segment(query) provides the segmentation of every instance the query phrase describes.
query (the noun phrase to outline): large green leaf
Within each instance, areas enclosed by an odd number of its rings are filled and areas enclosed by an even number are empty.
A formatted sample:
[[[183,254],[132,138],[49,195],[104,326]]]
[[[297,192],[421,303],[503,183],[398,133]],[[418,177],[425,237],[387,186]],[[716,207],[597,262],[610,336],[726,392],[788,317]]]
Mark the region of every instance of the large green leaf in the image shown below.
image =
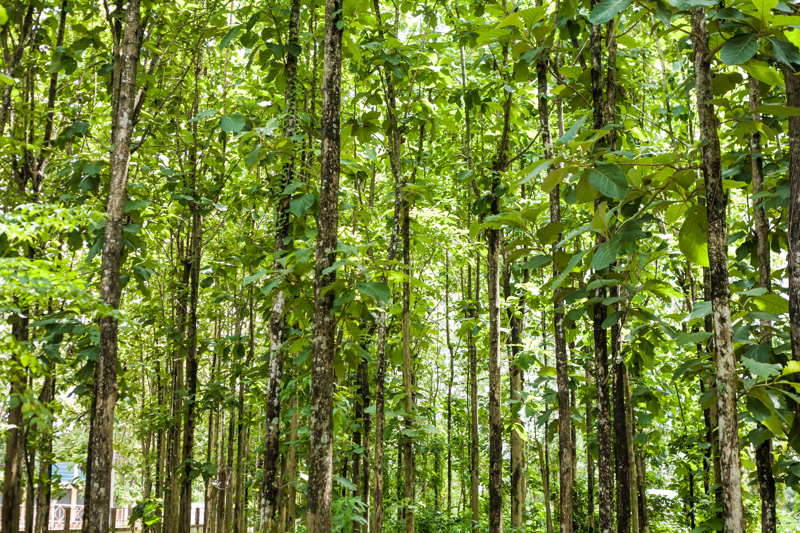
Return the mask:
[[[779,0],[752,0],[757,12],[760,19],[765,22],[771,17],[771,10],[777,6]]]
[[[780,62],[790,66],[800,64],[800,51],[792,43],[778,39],[773,38],[769,39],[772,45],[772,54],[775,59]]]
[[[592,260],[592,268],[596,270],[602,270],[608,267],[615,261],[618,254],[619,253],[620,243],[619,239],[613,238],[600,244],[595,251]]]
[[[245,127],[246,121],[245,117],[239,113],[234,113],[232,114],[223,116],[220,121],[220,128],[226,132],[233,133],[242,131]]]
[[[379,302],[387,302],[390,296],[390,292],[386,283],[380,282],[358,282],[356,285],[356,289],[363,295],[373,299]]]
[[[625,174],[616,164],[601,164],[589,171],[589,183],[599,192],[608,198],[617,199],[622,199],[626,197],[629,192],[627,181]]]
[[[779,364],[771,364],[757,361],[748,357],[742,357],[742,364],[753,374],[759,377],[763,377],[767,378],[780,374],[782,370],[782,366]]]
[[[632,3],[632,0],[602,0],[594,6],[589,17],[589,21],[593,24],[603,24],[609,21]]]
[[[708,227],[705,208],[697,206],[687,210],[683,224],[679,232],[678,239],[680,249],[691,263],[697,264],[705,267],[709,267],[708,252]]]
[[[758,49],[758,39],[752,34],[738,34],[724,44],[720,53],[720,57],[723,62],[730,65],[742,64],[754,56]]]

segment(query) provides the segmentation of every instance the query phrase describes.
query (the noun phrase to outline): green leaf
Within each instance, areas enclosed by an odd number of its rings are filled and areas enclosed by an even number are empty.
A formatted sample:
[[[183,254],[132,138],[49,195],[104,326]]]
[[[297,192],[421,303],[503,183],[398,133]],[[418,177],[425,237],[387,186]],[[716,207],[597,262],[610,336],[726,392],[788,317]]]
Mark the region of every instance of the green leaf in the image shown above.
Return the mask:
[[[562,167],[551,170],[545,178],[542,183],[542,190],[548,194],[568,175],[571,170],[569,167]]]
[[[619,251],[620,245],[619,239],[614,238],[601,243],[596,249],[592,259],[592,268],[596,270],[602,270],[606,268],[615,261]]]
[[[557,279],[554,280],[551,286],[551,289],[555,290],[561,285],[566,278],[575,268],[580,262],[586,253],[586,250],[582,250],[571,257],[566,266]]]
[[[771,10],[777,6],[779,0],[752,0],[760,19],[765,22],[771,17]]]
[[[681,228],[678,236],[679,248],[691,263],[697,264],[705,267],[709,267],[708,252],[708,228],[705,207],[696,206],[687,211],[684,222]]]
[[[782,77],[775,69],[765,62],[758,60],[752,59],[742,66],[742,67],[746,72],[758,80],[769,85],[774,87],[783,85],[783,81]]]
[[[789,66],[793,66],[795,64],[800,64],[800,50],[791,43],[781,40],[773,38],[769,38],[772,45],[773,52],[773,56],[776,60]]]
[[[602,0],[594,6],[589,17],[589,21],[593,24],[603,24],[609,21],[631,4],[632,0]]]
[[[566,144],[575,138],[582,125],[586,122],[588,116],[584,115],[577,120],[558,140],[556,144]]]
[[[776,293],[768,293],[763,295],[754,297],[752,298],[753,304],[757,307],[759,311],[775,314],[788,313],[789,304],[788,300]]]
[[[519,265],[519,268],[524,269],[532,270],[536,270],[550,263],[552,259],[550,255],[539,255],[533,257]]]
[[[536,234],[542,244],[551,244],[557,241],[559,235],[564,228],[564,224],[560,222],[550,222],[538,230],[537,230]]]
[[[781,118],[785,118],[797,116],[800,116],[800,107],[773,105],[761,105],[756,108],[756,112]]]
[[[758,49],[758,40],[753,34],[738,34],[726,42],[723,46],[720,53],[720,57],[723,62],[730,65],[736,65],[744,63],[755,55]]]
[[[607,317],[600,326],[604,329],[607,329],[615,325],[619,321],[623,314],[621,311],[616,311],[607,316]]]
[[[4,7],[0,5],[0,25],[5,25],[8,20],[8,16],[6,11]]]
[[[742,364],[753,374],[759,377],[763,377],[768,378],[780,374],[781,370],[781,365],[760,362],[748,357],[742,357]]]
[[[373,299],[379,302],[383,302],[384,303],[388,301],[390,297],[390,292],[386,283],[382,282],[358,282],[356,285],[356,289],[363,295]]]
[[[705,342],[711,337],[711,332],[694,332],[690,333],[682,332],[677,335],[675,340],[678,345],[692,345]]]
[[[616,164],[601,164],[589,171],[589,182],[593,188],[608,198],[617,199],[622,199],[626,197],[629,192],[629,188],[627,182],[625,174]]]
[[[718,2],[715,0],[669,0],[670,4],[680,10],[688,10],[692,9],[696,7],[706,7],[715,6]]]
[[[350,480],[338,475],[334,475],[336,480],[341,486],[350,491],[356,491],[357,487]]]
[[[306,214],[310,208],[314,205],[315,199],[315,195],[311,193],[307,193],[291,200],[289,209],[291,213],[297,217],[300,217]]]
[[[526,167],[523,171],[524,176],[522,180],[517,183],[519,184],[525,184],[529,182],[529,181],[548,169],[552,163],[552,160],[546,159],[533,164]]]
[[[219,50],[221,50],[227,47],[233,39],[237,37],[242,30],[242,26],[235,26],[229,30],[220,42],[218,46]]]
[[[225,115],[221,118],[220,122],[220,126],[222,130],[226,132],[231,133],[239,132],[243,130],[246,124],[246,120],[244,116],[239,113],[235,113],[230,115]]]
[[[781,374],[784,375],[792,374],[800,372],[800,361],[790,360],[784,367]]]
[[[695,302],[692,310],[688,316],[688,320],[703,318],[708,315],[712,312],[712,303],[709,301],[699,301]]]

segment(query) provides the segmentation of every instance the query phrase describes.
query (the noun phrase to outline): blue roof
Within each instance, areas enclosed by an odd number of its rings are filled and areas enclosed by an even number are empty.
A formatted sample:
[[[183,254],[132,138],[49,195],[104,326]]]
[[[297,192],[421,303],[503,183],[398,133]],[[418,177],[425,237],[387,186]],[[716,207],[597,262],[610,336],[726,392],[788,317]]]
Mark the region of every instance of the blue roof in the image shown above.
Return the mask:
[[[54,478],[56,477],[60,479],[62,483],[70,483],[77,480],[81,481],[85,480],[85,475],[82,470],[78,469],[78,476],[75,475],[75,469],[76,463],[66,462],[60,462],[54,464],[52,468],[52,474]]]

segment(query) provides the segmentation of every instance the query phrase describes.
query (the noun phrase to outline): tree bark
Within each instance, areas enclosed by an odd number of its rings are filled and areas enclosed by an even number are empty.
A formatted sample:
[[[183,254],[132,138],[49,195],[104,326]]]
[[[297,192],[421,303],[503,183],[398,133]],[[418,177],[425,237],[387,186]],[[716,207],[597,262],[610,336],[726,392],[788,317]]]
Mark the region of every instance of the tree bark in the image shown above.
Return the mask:
[[[502,440],[503,428],[501,416],[501,380],[500,357],[501,346],[500,331],[499,285],[500,279],[499,265],[503,238],[501,229],[491,227],[486,230],[487,242],[487,267],[489,326],[489,444],[489,533],[502,533],[503,528],[502,513],[503,508],[502,493]],[[512,97],[510,92],[506,92],[503,108],[502,131],[492,168],[489,215],[497,215],[500,211],[500,195],[501,175],[508,167],[508,154]]]
[[[26,376],[18,356],[18,350],[13,350],[10,365],[11,369],[9,379],[10,386],[7,422],[9,428],[6,432],[6,442],[4,460],[4,471],[2,516],[1,533],[17,533],[20,519],[20,507],[22,500],[21,479],[22,457],[24,440],[22,408],[23,396],[26,383]],[[29,333],[27,316],[16,315],[12,319],[12,336],[17,344],[27,343]]]
[[[314,318],[311,414],[308,465],[309,476],[308,493],[307,529],[309,533],[329,533],[332,527],[331,520],[333,430],[332,399],[335,377],[333,369],[335,322],[333,311],[335,293],[330,286],[336,281],[336,270],[327,271],[335,261],[338,226],[338,203],[340,160],[340,97],[342,50],[342,0],[326,0],[324,48],[320,193],[315,268],[314,299]]]
[[[732,325],[729,304],[729,286],[727,264],[727,244],[726,197],[722,185],[720,145],[717,131],[719,126],[713,105],[712,79],[705,12],[703,8],[695,8],[692,17],[692,36],[697,94],[697,107],[702,145],[702,167],[705,180],[708,224],[708,248],[715,346],[717,353],[717,392],[719,415],[719,436],[724,528],[727,533],[740,533],[744,527],[736,399],[737,390],[736,357],[733,350]]]
[[[467,336],[469,360],[469,387],[470,409],[470,489],[471,531],[478,532],[480,519],[479,512],[479,470],[480,462],[478,449],[479,445],[478,407],[477,388],[477,349],[474,336],[471,329]],[[474,299],[469,308],[470,316],[476,323],[480,314],[479,304],[480,300],[480,253],[476,257],[475,288]],[[471,293],[471,269],[468,264],[467,275],[468,280],[467,291]]]
[[[188,256],[190,270],[186,338],[186,392],[183,428],[182,455],[183,461],[180,485],[180,504],[178,533],[190,533],[194,452],[194,433],[196,422],[196,413],[198,374],[197,312],[199,301],[199,274],[201,262],[203,221],[199,201],[201,196],[198,180],[198,162],[197,155],[198,149],[197,122],[192,122],[191,131],[193,139],[189,154],[190,162],[192,200],[189,203],[191,225]],[[199,53],[196,59],[194,97],[191,113],[194,117],[198,113],[199,91],[199,79],[202,69]]]
[[[51,501],[51,490],[53,455],[53,426],[52,421],[47,424],[44,437],[45,443],[40,458],[37,493],[36,498],[37,505],[35,514],[36,518],[35,533],[47,533],[49,529],[49,516]],[[49,374],[45,379],[40,396],[40,403],[49,407],[55,398],[56,384],[55,374],[56,370],[55,363],[51,363],[48,369]]]
[[[788,267],[790,330],[791,347],[793,360],[800,360],[800,116],[792,116],[788,118],[789,138],[789,177],[788,238],[789,248],[787,260]],[[788,106],[800,106],[800,74],[796,73],[789,67],[784,67],[784,77],[786,88],[786,100]]]
[[[617,529],[617,533],[629,533],[631,526],[631,487],[634,481],[632,476],[629,452],[629,430],[627,422],[627,408],[626,404],[627,392],[627,372],[625,364],[620,352],[621,335],[619,322],[611,327],[611,343],[614,374],[614,429],[616,440],[614,451],[616,465]],[[617,296],[617,287],[612,287],[612,298]]]
[[[574,480],[573,447],[568,366],[568,359],[564,326],[563,302],[559,290],[555,290],[552,297],[554,344],[556,365],[557,396],[559,419],[558,433],[559,437],[559,521],[561,533],[573,533],[573,502]],[[553,153],[549,122],[547,75],[548,61],[544,58],[537,61],[538,103],[539,119],[545,158],[551,158]],[[549,194],[549,208],[550,222],[556,224],[561,222],[560,197],[560,188],[557,184]],[[560,273],[557,264],[553,260],[553,277],[557,278]],[[557,250],[554,244],[551,253],[555,256]],[[559,233],[556,242],[562,240]]]
[[[282,346],[286,339],[285,307],[286,303],[286,295],[283,287],[279,284],[272,301],[269,328],[269,375],[267,389],[266,416],[266,427],[264,449],[264,467],[261,494],[259,532],[266,533],[280,529],[275,521],[277,505],[279,479],[277,475],[280,429],[280,398],[282,374]],[[294,136],[297,125],[297,110],[296,85],[299,43],[300,11],[300,0],[292,0],[289,21],[289,35],[284,70],[286,80],[285,99],[286,117],[284,125],[284,135],[288,140]],[[289,241],[289,211],[291,196],[283,191],[294,181],[295,167],[295,156],[293,148],[285,165],[278,193],[279,197],[276,208],[275,245],[273,268],[277,272],[283,268],[280,262],[293,245]]]
[[[769,238],[769,224],[763,200],[759,195],[763,189],[763,161],[760,134],[756,129],[750,136],[751,169],[754,217],[756,240],[756,254],[759,278],[758,286],[771,291],[771,272]],[[757,447],[755,453],[761,503],[761,525],[762,533],[775,533],[777,529],[776,519],[775,482],[772,467],[771,439],[767,438]],[[758,80],[750,76],[748,80],[749,106],[752,118],[757,125],[761,120],[760,113],[755,110],[760,103]],[[771,327],[770,321],[761,321],[760,342],[772,348]],[[763,425],[759,423],[759,429],[766,430]]]
[[[399,241],[401,237],[405,186],[401,165],[401,149],[402,139],[398,128],[395,89],[393,74],[389,69],[383,69],[384,83],[384,94],[387,116],[387,132],[390,168],[394,181],[394,205],[392,229],[387,255],[388,261],[392,262],[396,259]],[[375,453],[374,506],[373,531],[380,532],[383,526],[383,447],[384,443],[385,401],[384,392],[386,369],[386,341],[388,333],[388,309],[384,307],[377,312],[377,334],[376,353],[378,361],[376,381]],[[385,40],[383,29],[379,1],[373,0],[373,10],[378,23],[378,35]],[[382,282],[386,282],[385,274],[380,277]]]
[[[455,351],[451,336],[449,316],[450,316],[450,303],[449,299],[450,285],[450,271],[449,252],[446,247],[445,252],[445,323],[446,342],[448,351],[449,372],[446,407],[447,411],[447,515],[448,522],[451,516],[452,504],[452,492],[453,480],[452,475],[453,463],[452,444],[453,423],[452,400],[452,390],[455,373],[454,361]]]
[[[593,316],[593,332],[595,359],[595,378],[597,397],[597,430],[599,491],[598,489],[599,519],[598,525],[600,533],[610,533],[613,525],[614,490],[611,424],[609,401],[608,350],[607,329],[602,325],[607,316],[607,308],[602,302],[606,295],[606,290],[601,286],[594,291]],[[591,53],[591,67],[590,71],[594,129],[600,129],[604,126],[606,114],[603,101],[603,92],[601,83],[602,57],[602,38],[600,25],[592,25],[590,39]],[[598,235],[598,244],[602,242],[602,236]],[[595,207],[600,203],[596,199]]]
[[[587,475],[587,533],[595,533],[595,514],[594,510],[595,482],[595,477],[594,458],[590,447],[586,445]],[[590,433],[593,426],[592,407],[592,392],[591,388],[592,384],[592,373],[590,369],[592,363],[587,363],[585,371],[586,378],[585,417],[585,441],[589,442]]]
[[[126,10],[123,43],[114,59],[119,75],[119,93],[113,104],[112,150],[110,156],[110,172],[111,176],[106,213],[105,237],[101,263],[101,300],[112,309],[118,309],[121,295],[120,270],[123,258],[123,210],[127,184],[133,109],[135,105],[136,75],[140,45],[139,18],[139,0],[129,0]],[[94,382],[94,397],[90,420],[90,432],[88,448],[86,494],[83,533],[107,533],[109,526],[110,491],[113,451],[114,414],[117,396],[117,340],[118,320],[110,314],[100,318],[100,353],[96,366]]]

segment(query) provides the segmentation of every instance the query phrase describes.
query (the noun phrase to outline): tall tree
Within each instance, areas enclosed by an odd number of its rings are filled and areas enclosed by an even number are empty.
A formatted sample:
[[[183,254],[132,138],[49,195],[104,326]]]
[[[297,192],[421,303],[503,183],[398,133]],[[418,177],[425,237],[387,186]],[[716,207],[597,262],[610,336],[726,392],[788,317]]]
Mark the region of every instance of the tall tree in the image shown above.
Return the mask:
[[[114,310],[119,307],[121,295],[120,271],[123,259],[124,243],[122,236],[124,221],[124,206],[128,176],[134,110],[136,103],[136,78],[141,40],[139,0],[129,0],[125,8],[124,30],[113,60],[113,77],[115,90],[112,100],[112,120],[110,164],[110,178],[100,276],[100,295],[104,303]],[[108,313],[100,319],[100,348],[94,376],[94,397],[91,411],[87,466],[86,499],[83,528],[83,533],[107,533],[109,526],[110,491],[113,456],[114,415],[117,397],[118,320],[114,314]]]
[[[317,219],[317,236],[314,283],[314,332],[312,348],[313,358],[311,397],[312,404],[310,426],[307,530],[311,533],[328,533],[332,530],[331,519],[333,430],[332,398],[335,376],[333,368],[335,324],[333,309],[335,294],[332,286],[336,279],[336,271],[330,268],[335,260],[338,230],[338,204],[340,161],[340,103],[343,24],[342,23],[342,0],[326,0],[321,122],[322,137],[320,158],[321,164],[319,209]]]
[[[790,335],[792,355],[792,360],[800,360],[800,116],[793,115],[788,118],[789,134],[789,190],[788,225],[788,253],[787,258],[788,274],[790,329]],[[788,106],[800,107],[800,74],[796,72],[789,66],[784,66],[783,70],[786,89],[786,101]]]
[[[282,375],[282,348],[286,338],[286,290],[282,287],[278,287],[273,297],[269,325],[270,345],[269,377],[267,387],[266,416],[266,426],[264,448],[264,472],[262,484],[260,508],[260,532],[265,533],[277,529],[274,524],[276,514],[279,480],[277,473],[279,450],[280,410],[280,398]],[[284,68],[284,75],[286,80],[284,134],[287,139],[293,139],[297,126],[297,73],[299,54],[300,0],[292,0],[289,17],[289,32],[286,49]],[[277,191],[278,199],[275,215],[275,246],[273,267],[277,273],[282,269],[281,261],[292,246],[289,237],[289,223],[291,195],[285,191],[294,180],[296,155],[293,147],[283,168],[282,178]]]
[[[751,173],[752,178],[753,212],[756,242],[756,255],[758,270],[758,286],[771,292],[771,263],[769,243],[769,223],[762,195],[764,183],[763,162],[761,136],[759,130],[754,130],[750,137]],[[776,519],[775,482],[772,465],[772,443],[769,437],[756,447],[757,471],[761,501],[761,519],[762,533],[775,533],[777,529]],[[761,116],[757,109],[760,104],[759,81],[750,75],[748,81],[749,104],[752,120],[757,123],[761,121]],[[771,325],[769,321],[763,321],[759,341],[771,349],[772,345]],[[762,431],[767,429],[761,424]]]
[[[572,454],[573,447],[569,383],[568,360],[564,322],[563,300],[559,289],[555,289],[552,297],[554,346],[556,363],[557,397],[559,420],[558,426],[559,446],[559,523],[561,533],[571,533],[573,529],[573,509],[574,469]],[[546,56],[538,61],[536,66],[539,121],[544,157],[550,159],[553,155],[553,151],[549,121],[548,90],[547,74],[548,62]],[[549,219],[551,224],[561,224],[560,187],[557,183],[549,193]],[[553,264],[554,279],[560,275],[560,271],[555,260]],[[552,254],[556,256],[557,248],[555,244],[552,249]],[[561,240],[559,235],[556,241]]]
[[[708,229],[708,251],[710,292],[713,310],[712,323],[717,366],[716,371],[719,439],[724,528],[727,533],[738,533],[744,530],[744,515],[742,499],[737,410],[736,400],[737,392],[736,356],[733,349],[732,326],[729,302],[729,287],[727,257],[727,227],[726,210],[727,198],[722,184],[720,144],[718,134],[719,125],[712,101],[713,97],[708,28],[704,7],[693,9],[692,18],[692,39],[694,58],[697,108],[702,146],[702,167],[705,183]]]

